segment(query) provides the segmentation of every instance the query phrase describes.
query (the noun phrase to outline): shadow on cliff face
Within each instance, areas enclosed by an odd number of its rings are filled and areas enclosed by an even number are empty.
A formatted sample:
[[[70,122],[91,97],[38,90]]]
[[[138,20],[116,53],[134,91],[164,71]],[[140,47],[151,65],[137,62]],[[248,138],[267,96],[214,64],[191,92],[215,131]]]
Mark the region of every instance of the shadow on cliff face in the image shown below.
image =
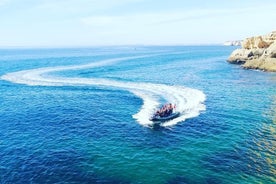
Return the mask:
[[[272,53],[274,54],[271,54],[271,58],[276,58],[276,53]]]

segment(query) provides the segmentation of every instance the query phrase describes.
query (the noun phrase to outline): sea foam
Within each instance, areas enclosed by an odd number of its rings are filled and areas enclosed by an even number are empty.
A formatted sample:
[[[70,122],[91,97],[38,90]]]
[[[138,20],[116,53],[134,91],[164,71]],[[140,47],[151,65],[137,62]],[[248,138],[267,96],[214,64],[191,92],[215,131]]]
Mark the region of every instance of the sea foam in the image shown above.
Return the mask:
[[[11,73],[1,76],[1,79],[15,83],[30,85],[47,86],[65,86],[88,85],[112,87],[127,90],[143,100],[143,104],[139,112],[133,115],[133,118],[137,120],[137,122],[144,126],[150,126],[152,123],[149,119],[157,108],[161,105],[161,100],[176,104],[176,109],[182,114],[177,118],[166,122],[161,126],[172,126],[189,118],[195,117],[199,115],[201,111],[205,110],[204,100],[205,102],[205,94],[200,90],[179,86],[173,86],[161,84],[143,83],[128,82],[95,78],[73,78],[57,77],[52,73],[69,70],[80,70],[90,68],[94,68],[108,65],[112,65],[118,62],[134,59],[149,57],[154,55],[141,55],[143,56],[138,56],[110,59],[83,65],[60,66],[56,67],[48,67],[29,70],[25,70]]]

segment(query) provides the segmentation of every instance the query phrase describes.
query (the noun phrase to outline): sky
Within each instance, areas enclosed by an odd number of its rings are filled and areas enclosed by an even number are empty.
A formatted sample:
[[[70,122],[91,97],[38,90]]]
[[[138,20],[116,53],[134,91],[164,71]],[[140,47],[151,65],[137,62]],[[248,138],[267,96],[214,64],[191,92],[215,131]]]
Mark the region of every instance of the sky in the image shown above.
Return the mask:
[[[79,47],[113,45],[186,45],[219,44],[229,40],[240,40],[250,36],[267,34],[272,31],[276,31],[276,0],[207,0],[192,0],[188,1],[184,0],[0,0],[0,47]]]

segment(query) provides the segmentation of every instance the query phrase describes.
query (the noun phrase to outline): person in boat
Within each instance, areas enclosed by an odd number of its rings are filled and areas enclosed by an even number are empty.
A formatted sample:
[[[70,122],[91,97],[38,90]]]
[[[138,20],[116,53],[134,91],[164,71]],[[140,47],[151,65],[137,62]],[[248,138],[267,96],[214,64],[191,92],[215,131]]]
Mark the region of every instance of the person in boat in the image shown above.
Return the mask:
[[[165,116],[169,116],[171,113],[171,111],[169,105],[167,105],[165,111]]]
[[[173,107],[171,103],[169,105],[169,114],[172,114],[173,110]]]
[[[154,115],[155,116],[160,116],[160,111],[158,109]]]
[[[175,104],[174,106],[170,103],[171,104],[167,104],[163,105],[161,109],[157,110],[155,114],[153,115],[156,116],[165,117],[170,116],[173,112],[174,107],[175,109]]]
[[[161,111],[161,117],[165,117],[166,115],[166,104],[162,106]]]

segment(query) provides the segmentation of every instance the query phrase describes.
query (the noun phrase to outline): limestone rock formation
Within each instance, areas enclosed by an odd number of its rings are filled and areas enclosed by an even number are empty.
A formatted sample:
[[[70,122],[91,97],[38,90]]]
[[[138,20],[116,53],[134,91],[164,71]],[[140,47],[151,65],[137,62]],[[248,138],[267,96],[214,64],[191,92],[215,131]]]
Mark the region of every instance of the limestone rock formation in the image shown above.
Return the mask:
[[[269,47],[269,46],[272,42],[264,40],[261,36],[257,36],[259,37],[253,37],[245,39],[242,43],[242,47],[246,49],[254,49],[265,48]]]
[[[243,47],[242,48],[234,50],[230,56],[227,61],[230,63],[237,64],[242,64],[243,68],[254,69],[258,69],[268,71],[275,71],[276,73],[276,31],[275,31],[263,36],[258,36],[244,39],[241,45]]]

